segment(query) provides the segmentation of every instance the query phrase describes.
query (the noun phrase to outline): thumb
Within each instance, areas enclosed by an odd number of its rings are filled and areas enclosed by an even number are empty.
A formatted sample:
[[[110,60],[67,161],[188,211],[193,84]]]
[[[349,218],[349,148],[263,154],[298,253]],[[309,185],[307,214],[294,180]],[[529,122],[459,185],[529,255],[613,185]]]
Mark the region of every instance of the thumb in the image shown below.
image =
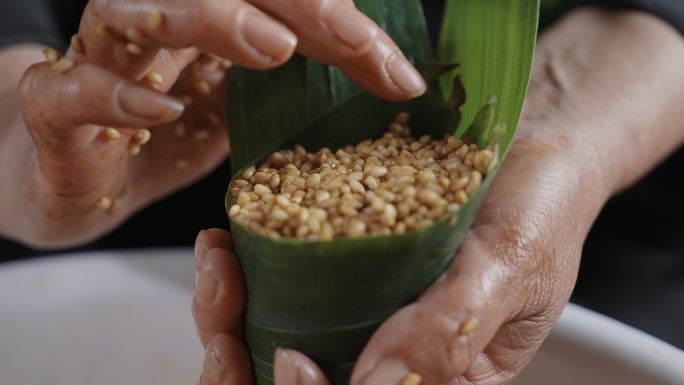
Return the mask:
[[[539,335],[549,332],[529,328],[519,323],[532,321],[520,319],[521,310],[525,303],[525,291],[516,275],[507,273],[487,250],[487,245],[472,238],[462,244],[458,257],[449,268],[417,301],[394,314],[378,329],[359,358],[351,379],[351,385],[380,385],[495,384],[501,384],[509,382],[531,357],[540,342]]]

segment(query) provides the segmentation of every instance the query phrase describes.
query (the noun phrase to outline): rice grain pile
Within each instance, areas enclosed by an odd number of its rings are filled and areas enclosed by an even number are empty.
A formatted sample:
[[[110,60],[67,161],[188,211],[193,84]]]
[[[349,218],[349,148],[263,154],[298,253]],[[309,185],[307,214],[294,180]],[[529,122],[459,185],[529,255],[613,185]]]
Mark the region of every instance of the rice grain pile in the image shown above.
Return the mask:
[[[333,153],[330,149],[324,148],[315,153],[309,153],[299,144],[294,149],[274,152],[260,168],[250,167],[229,187],[232,199],[229,215],[234,221],[263,236],[274,238],[284,237],[310,241],[329,240],[336,238],[355,238],[367,236],[385,236],[423,229],[446,215],[451,215],[450,225],[456,222],[455,212],[477,191],[494,155],[493,148],[480,149],[468,138],[462,140],[449,134],[436,141],[427,135],[414,139],[407,124],[409,114],[403,113],[398,115],[382,138],[375,140],[367,139],[355,146],[348,146]]]

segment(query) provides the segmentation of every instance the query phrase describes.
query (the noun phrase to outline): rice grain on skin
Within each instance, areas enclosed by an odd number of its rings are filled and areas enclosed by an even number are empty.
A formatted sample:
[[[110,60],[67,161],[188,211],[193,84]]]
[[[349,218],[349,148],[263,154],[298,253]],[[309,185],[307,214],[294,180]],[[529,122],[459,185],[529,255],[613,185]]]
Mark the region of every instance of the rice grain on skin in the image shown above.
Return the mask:
[[[228,69],[232,67],[233,63],[230,61],[213,54],[209,54],[209,55],[211,58],[219,63],[222,69]]]
[[[180,95],[176,97],[186,106],[186,107],[191,105],[193,103],[193,99],[192,96],[188,95]]]
[[[407,375],[403,380],[401,385],[420,385],[422,382],[422,376],[421,376],[417,373],[412,372]]]
[[[113,201],[110,208],[109,207],[109,212],[110,214],[114,214],[118,212],[120,209],[123,203],[121,199],[117,199]]]
[[[105,131],[108,138],[112,140],[116,140],[120,139],[121,135],[119,131],[115,128],[110,127],[105,129]]]
[[[108,28],[104,23],[100,23],[96,25],[95,31],[97,35],[102,37],[106,36],[108,32],[107,33]]]
[[[136,55],[142,55],[144,54],[144,50],[138,45],[133,43],[127,43],[126,46],[126,51],[131,54]]]
[[[150,9],[148,13],[147,23],[149,28],[152,30],[156,30],[160,28],[162,21],[162,16],[160,12],[154,9]]]
[[[72,69],[74,65],[74,62],[68,59],[64,58],[63,58],[52,64],[51,69],[56,72],[59,73],[65,73]]]
[[[202,129],[195,132],[193,135],[194,140],[199,141],[204,141],[208,139],[210,135],[210,132],[207,130]]]
[[[52,48],[48,47],[44,47],[42,51],[44,54],[48,63],[53,64],[60,60],[61,58],[61,54],[57,51]]]
[[[162,76],[159,73],[150,71],[147,75],[146,78],[153,84],[161,86],[165,85],[164,84],[164,80]]]
[[[315,153],[308,153],[302,145],[296,145],[293,149],[274,152],[262,166],[248,168],[229,188],[233,201],[229,212],[231,219],[264,236],[276,238],[284,237],[312,241],[373,236],[384,236],[422,230],[440,220],[446,220],[452,227],[457,221],[456,212],[482,184],[483,174],[479,169],[487,169],[493,156],[493,148],[480,149],[469,141],[447,135],[441,139],[434,139],[426,135],[417,140],[411,136],[407,123],[409,114],[399,114],[382,138],[365,140],[355,146],[347,146],[334,152],[324,147]]]
[[[96,207],[103,210],[106,210],[110,208],[112,203],[109,197],[101,197],[96,203]]]
[[[133,43],[137,44],[141,44],[142,43],[144,38],[143,37],[141,33],[135,28],[130,28],[126,29],[125,34],[128,39]]]
[[[459,331],[460,335],[465,335],[469,334],[478,328],[479,322],[477,318],[471,318],[464,323],[463,323]]]
[[[131,143],[139,145],[143,145],[147,143],[148,143],[151,138],[151,132],[147,129],[139,129],[131,138]]]
[[[196,90],[202,95],[209,95],[211,92],[211,87],[207,81],[203,80],[202,80],[196,83]]]
[[[130,144],[128,147],[128,151],[131,156],[135,156],[138,155],[141,149],[141,146],[137,144]]]
[[[185,124],[181,122],[177,122],[174,126],[174,131],[175,135],[179,138],[184,138],[186,134],[186,131],[187,129]]]
[[[76,53],[83,54],[84,52],[83,46],[80,38],[78,34],[74,34],[71,39],[71,44],[70,44],[72,48]]]

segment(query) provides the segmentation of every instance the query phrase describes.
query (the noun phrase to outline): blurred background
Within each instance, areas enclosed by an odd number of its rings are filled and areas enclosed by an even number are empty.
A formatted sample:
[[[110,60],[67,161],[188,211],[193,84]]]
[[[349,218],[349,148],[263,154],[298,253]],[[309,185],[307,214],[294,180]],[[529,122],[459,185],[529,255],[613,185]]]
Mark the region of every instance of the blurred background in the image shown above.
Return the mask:
[[[586,242],[579,277],[573,298],[574,302],[629,324],[684,349],[684,236],[684,188],[678,177],[683,171],[684,153],[680,150],[637,185],[613,198],[601,213]],[[228,160],[199,183],[149,207],[131,218],[122,226],[102,239],[75,249],[51,251],[32,250],[11,241],[0,238],[0,270],[9,261],[31,258],[44,255],[97,250],[155,248],[193,245],[197,234],[201,229],[229,227],[224,205],[224,196],[230,177],[230,161]],[[88,1],[53,0],[51,9],[57,22],[45,21],[63,37],[62,48],[66,47],[67,38],[77,32],[80,12]],[[429,28],[433,39],[439,31],[443,1],[423,1]],[[568,5],[556,0],[543,0],[542,29],[568,9]],[[0,0],[4,2],[21,1],[25,0]],[[37,4],[42,0],[29,0]]]

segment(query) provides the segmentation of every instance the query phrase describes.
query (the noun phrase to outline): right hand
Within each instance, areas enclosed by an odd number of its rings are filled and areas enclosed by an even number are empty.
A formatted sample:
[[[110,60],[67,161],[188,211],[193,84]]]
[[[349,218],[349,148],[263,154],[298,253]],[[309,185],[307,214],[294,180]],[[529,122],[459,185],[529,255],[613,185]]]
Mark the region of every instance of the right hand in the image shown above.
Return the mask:
[[[227,156],[229,149],[223,115],[224,97],[222,60],[201,55],[212,54],[249,68],[268,69],[285,63],[295,50],[327,64],[335,65],[370,92],[387,99],[405,100],[423,93],[426,87],[421,77],[387,35],[348,0],[168,0],[91,0],[84,12],[75,48],[73,44],[65,57],[75,63],[73,68],[58,73],[50,63],[38,63],[27,70],[20,84],[19,98],[23,109],[23,119],[10,119],[13,123],[0,128],[0,152],[14,169],[5,168],[0,175],[0,185],[8,186],[0,198],[0,233],[34,247],[50,248],[72,246],[92,240],[115,228],[139,209],[197,180],[210,171]],[[154,126],[151,143],[142,147],[140,156],[130,157],[130,149],[147,140],[148,133],[139,129]],[[120,139],[112,140],[107,134],[107,127],[119,128]],[[0,101],[12,110],[13,97]],[[182,101],[190,98],[195,102],[184,107]]]

